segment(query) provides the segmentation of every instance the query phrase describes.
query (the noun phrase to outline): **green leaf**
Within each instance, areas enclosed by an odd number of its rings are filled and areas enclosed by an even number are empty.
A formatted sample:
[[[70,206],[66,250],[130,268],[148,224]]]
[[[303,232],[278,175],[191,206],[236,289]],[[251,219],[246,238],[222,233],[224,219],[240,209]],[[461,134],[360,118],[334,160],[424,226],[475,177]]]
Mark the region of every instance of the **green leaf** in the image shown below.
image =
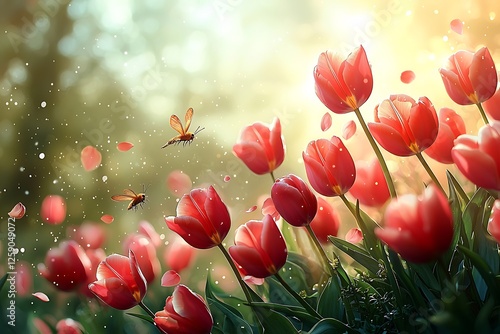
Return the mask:
[[[8,274],[5,274],[0,280],[0,290],[2,289],[7,280]]]
[[[344,312],[344,307],[342,301],[340,287],[340,280],[336,277],[331,277],[328,281],[319,298],[317,310],[320,315],[324,317],[329,317],[339,319],[343,318]],[[333,281],[334,279],[338,281],[336,285]]]
[[[500,301],[500,288],[497,281],[496,282],[495,276],[492,270],[489,266],[480,256],[480,255],[472,251],[471,250],[460,245],[458,245],[457,248],[465,257],[467,257],[478,271],[488,287],[490,293],[494,296],[497,301]]]
[[[277,280],[276,278],[272,277],[267,277],[265,280],[269,287],[269,300],[273,303],[281,304],[283,305],[287,305],[300,306],[300,303],[292,296],[288,292]],[[282,278],[288,283],[293,282],[296,276],[286,274],[286,278]],[[299,276],[298,282],[300,286],[302,283]],[[291,286],[296,292],[301,290],[298,290],[292,286]]]
[[[255,312],[259,315],[259,318],[264,328],[264,333],[281,334],[288,334],[299,333],[298,331],[288,319],[282,315],[272,310],[261,308],[254,308]],[[225,332],[228,333],[241,333],[239,332]]]
[[[304,280],[305,278],[306,286],[302,288],[311,293],[310,287],[317,283],[324,272],[322,267],[316,262],[305,256],[304,255],[292,252],[289,252],[287,256],[287,263],[292,263],[299,267],[304,275],[303,278]],[[284,267],[286,268],[286,264]]]
[[[329,240],[338,248],[351,257],[357,262],[371,272],[372,274],[377,275],[377,273],[380,269],[380,266],[377,260],[372,257],[366,250],[347,241],[333,236],[329,236]]]
[[[150,323],[154,325],[154,322],[151,316],[143,314],[133,313],[129,313],[127,312],[126,314],[131,316],[136,317]]]
[[[486,200],[490,196],[488,192],[482,188],[479,188],[474,194],[470,201],[467,204],[464,210],[462,218],[463,224],[465,231],[465,237],[467,238],[468,244],[471,244],[473,232],[474,227],[476,223],[482,219],[482,214],[484,205]]]
[[[360,334],[360,332],[351,328],[347,325],[336,319],[330,318],[325,318],[316,324],[309,332],[309,334],[326,334],[337,333]]]
[[[355,206],[358,225],[361,230],[363,234],[363,242],[368,252],[376,259],[381,258],[381,253],[383,250],[381,244],[379,240],[374,233],[375,229],[380,227],[376,221],[375,221],[368,215],[359,207],[359,201],[356,201],[356,206]]]
[[[306,330],[310,329],[313,326],[318,322],[318,319],[305,311],[303,307],[275,304],[276,303],[260,302],[256,302],[251,305],[254,307],[260,307],[265,309],[269,309],[277,312],[287,317],[294,318],[298,320],[302,323],[302,328]]]

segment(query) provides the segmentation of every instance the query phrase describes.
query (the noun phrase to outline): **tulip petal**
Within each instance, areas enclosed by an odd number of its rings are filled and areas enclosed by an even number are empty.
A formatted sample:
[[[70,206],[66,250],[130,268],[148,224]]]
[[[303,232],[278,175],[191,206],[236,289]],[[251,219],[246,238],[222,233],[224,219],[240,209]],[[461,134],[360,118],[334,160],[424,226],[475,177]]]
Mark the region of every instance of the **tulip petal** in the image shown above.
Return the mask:
[[[377,141],[384,149],[393,154],[399,156],[410,156],[415,154],[407,145],[399,133],[389,126],[385,124],[377,123],[368,123],[368,125],[370,132]]]
[[[41,292],[34,292],[36,293],[31,294],[35,297],[44,302],[48,302],[49,300],[48,296],[45,293]]]
[[[84,148],[81,152],[81,161],[84,168],[87,172],[94,170],[101,164],[102,157],[100,152],[94,147],[89,145]]]
[[[161,279],[161,286],[168,287],[176,286],[181,280],[181,276],[174,270],[170,270],[166,272],[165,272]]]
[[[460,35],[462,35],[463,29],[463,22],[459,19],[454,19],[450,22],[450,26],[451,30]]]
[[[129,150],[135,146],[132,143],[128,142],[121,142],[117,144],[117,149],[122,152],[125,152]]]

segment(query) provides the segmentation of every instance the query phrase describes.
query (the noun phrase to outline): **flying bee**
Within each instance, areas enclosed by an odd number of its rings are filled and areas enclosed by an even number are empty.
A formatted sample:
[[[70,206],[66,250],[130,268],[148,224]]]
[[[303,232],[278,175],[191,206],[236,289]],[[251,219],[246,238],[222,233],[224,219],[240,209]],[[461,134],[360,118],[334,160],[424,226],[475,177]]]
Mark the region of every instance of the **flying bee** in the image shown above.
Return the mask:
[[[177,144],[183,142],[184,146],[185,145],[192,142],[194,138],[198,133],[204,129],[198,126],[194,133],[188,132],[191,122],[194,111],[193,108],[189,108],[186,112],[185,117],[185,126],[184,128],[178,116],[174,115],[170,116],[170,126],[180,134],[171,139],[165,144],[161,147],[164,148],[173,144]]]
[[[123,194],[117,195],[112,196],[111,199],[115,201],[130,201],[129,206],[128,204],[127,210],[133,209],[137,209],[137,205],[140,205],[142,208],[142,203],[146,200],[145,189],[143,193],[136,194],[133,190],[129,189],[123,189]]]

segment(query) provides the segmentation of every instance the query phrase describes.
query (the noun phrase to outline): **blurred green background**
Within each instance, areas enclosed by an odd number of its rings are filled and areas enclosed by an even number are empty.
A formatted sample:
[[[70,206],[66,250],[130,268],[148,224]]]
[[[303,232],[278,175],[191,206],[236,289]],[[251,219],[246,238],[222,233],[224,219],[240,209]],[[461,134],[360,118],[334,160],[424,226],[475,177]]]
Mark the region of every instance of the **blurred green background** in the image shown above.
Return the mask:
[[[181,170],[190,176],[195,187],[213,184],[230,209],[234,228],[250,219],[260,219],[260,208],[252,213],[246,213],[272,185],[269,177],[253,175],[231,152],[240,130],[254,121],[270,123],[275,116],[281,119],[287,151],[285,163],[274,173],[277,177],[290,173],[305,177],[300,154],[310,140],[341,134],[340,128],[354,115],[334,115],[332,128],[325,133],[320,130],[320,119],[327,110],[315,96],[312,73],[320,52],[330,49],[346,55],[361,43],[366,49],[374,77],[374,91],[362,110],[367,122],[372,120],[373,107],[390,94],[405,93],[416,98],[425,95],[439,108],[451,107],[466,119],[469,133],[475,133],[479,118],[474,108],[455,105],[446,94],[438,70],[448,56],[459,49],[475,50],[485,44],[494,58],[498,59],[500,44],[500,6],[496,0],[465,1],[393,0],[372,2],[367,0],[339,1],[262,1],[234,0],[184,1],[4,0],[0,2],[0,207],[0,274],[5,273],[7,213],[20,200],[27,208],[27,215],[16,223],[18,258],[33,264],[34,291],[45,291],[53,300],[48,305],[28,296],[17,303],[25,313],[41,315],[51,311],[56,319],[71,313],[72,305],[57,306],[56,290],[37,274],[36,265],[44,259],[46,251],[66,238],[66,227],[88,221],[101,223],[108,232],[105,253],[122,252],[120,244],[126,235],[137,230],[138,221],[146,220],[153,224],[167,245],[172,236],[162,217],[175,214],[177,199],[165,185],[170,171]],[[176,134],[167,123],[171,113],[183,117],[188,106],[195,109],[192,128],[205,127],[190,146],[159,147]],[[42,224],[39,213],[41,201],[48,194],[59,194],[67,200],[67,221],[57,226]],[[142,210],[126,211],[126,203],[114,202],[109,198],[128,187],[141,192],[144,184],[148,198]],[[202,290],[207,270],[217,251],[200,251],[186,282],[199,282],[193,289]],[[394,159],[393,171],[398,172],[397,186],[403,190],[414,186],[417,161]],[[80,149],[90,144],[98,148],[103,155],[102,166],[87,173],[80,163]],[[356,159],[367,159],[364,135],[359,132],[345,143]],[[400,82],[400,72],[412,69],[417,76],[409,86]],[[464,33],[460,35],[450,30],[450,21],[457,18],[464,21]],[[223,264],[213,271],[215,275],[235,283],[229,271]],[[119,152],[115,146],[122,141],[132,142],[136,147],[127,152]],[[112,214],[116,220],[109,225],[100,222],[102,214]],[[346,214],[340,234],[344,234],[353,224]],[[225,243],[233,244],[231,233]],[[222,181],[227,174],[231,182]]]

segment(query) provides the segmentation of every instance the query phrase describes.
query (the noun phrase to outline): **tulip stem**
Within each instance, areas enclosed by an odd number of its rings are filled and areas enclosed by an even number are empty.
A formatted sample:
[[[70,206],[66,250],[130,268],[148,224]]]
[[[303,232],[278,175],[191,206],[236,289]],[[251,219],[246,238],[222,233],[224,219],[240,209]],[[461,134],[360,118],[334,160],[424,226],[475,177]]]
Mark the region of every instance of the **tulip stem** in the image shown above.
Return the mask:
[[[444,194],[446,194],[445,190],[439,182],[437,178],[430,167],[425,160],[422,154],[421,153],[417,153],[416,155],[418,159],[421,163],[431,178],[434,183],[435,183]]]
[[[489,122],[484,110],[481,103],[477,103],[476,105],[478,108],[480,112],[482,118],[485,124],[489,124]]]
[[[330,274],[330,276],[336,276],[336,273],[333,268],[332,263],[327,256],[323,248],[319,242],[313,230],[310,225],[309,223],[308,225],[304,225],[309,235],[321,257],[324,264],[328,270]]]
[[[270,174],[274,185],[275,180],[276,181],[273,171],[270,172]]]
[[[379,148],[369,130],[360,112],[359,108],[354,110],[354,111],[369,142],[380,163],[381,167],[387,183],[391,197],[396,199],[397,195],[394,184],[386,163],[384,158]]]
[[[273,275],[287,291],[292,296],[300,303],[309,314],[318,319],[322,319],[323,317],[319,314],[318,314],[316,310],[301,297],[298,293],[293,290],[279,274],[280,273],[277,273]]]
[[[225,257],[232,269],[237,279],[237,280],[241,287],[250,306],[251,306],[252,302],[252,300],[249,290],[248,292],[248,287],[243,280],[235,264],[227,250],[222,246],[222,244],[217,245]]]
[[[149,315],[154,319],[155,317],[155,315],[141,300],[138,305]]]

